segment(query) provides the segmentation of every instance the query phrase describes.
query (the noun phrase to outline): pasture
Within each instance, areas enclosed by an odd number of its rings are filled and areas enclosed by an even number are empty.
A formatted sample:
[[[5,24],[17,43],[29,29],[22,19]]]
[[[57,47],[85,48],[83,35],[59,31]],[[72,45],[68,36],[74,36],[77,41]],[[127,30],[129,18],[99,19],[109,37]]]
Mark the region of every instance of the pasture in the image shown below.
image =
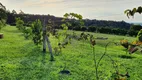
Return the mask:
[[[26,40],[23,36],[23,35],[20,31],[19,32],[15,26],[6,26],[0,31],[4,34],[4,38],[0,40],[0,80],[95,80],[95,69],[93,57],[92,48],[90,45],[89,41],[83,40],[79,41],[73,39],[72,42],[63,48],[61,54],[57,56],[57,55],[53,54],[55,55],[55,61],[51,62],[50,60],[49,62],[50,57],[49,53],[43,54],[42,51],[42,47],[41,45],[37,46],[30,40]],[[142,80],[142,75],[141,77],[142,71],[142,55],[138,50],[136,53],[132,54],[126,53],[126,49],[119,45],[120,40],[125,39],[132,41],[136,39],[135,37],[131,37],[114,35],[107,34],[95,33],[86,32],[86,33],[93,34],[95,38],[100,37],[105,37],[109,38],[105,40],[97,39],[96,40],[95,50],[97,62],[103,53],[104,53],[105,49],[105,45],[109,42],[114,42],[118,43],[117,45],[113,44],[110,44],[107,48],[107,52],[106,54],[110,56],[117,64],[118,69],[120,73],[124,74],[128,71],[130,76],[129,80]],[[100,63],[98,70],[98,74],[100,78],[100,80],[111,80],[111,77],[114,72],[115,74],[115,69],[112,62],[109,57],[105,56]],[[58,41],[54,36],[50,36],[50,40],[53,48],[57,46]],[[70,74],[63,74],[59,73],[64,69],[70,71]],[[78,35],[82,32],[79,31],[74,32]],[[68,31],[68,33],[72,34],[72,31]]]

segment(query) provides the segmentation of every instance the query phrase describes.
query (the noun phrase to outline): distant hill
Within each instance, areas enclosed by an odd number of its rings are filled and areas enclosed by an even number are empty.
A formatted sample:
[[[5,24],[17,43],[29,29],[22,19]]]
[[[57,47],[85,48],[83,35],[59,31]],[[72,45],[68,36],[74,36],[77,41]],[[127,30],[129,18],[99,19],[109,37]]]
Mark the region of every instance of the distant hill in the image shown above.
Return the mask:
[[[48,21],[50,19],[54,21],[56,25],[54,26],[57,28],[59,28],[62,22],[61,23],[62,17],[57,17],[50,15],[42,15],[28,14],[19,14],[7,13],[8,17],[7,22],[7,24],[14,25],[15,25],[15,19],[16,17],[20,17],[26,24],[27,25],[31,23],[33,21],[37,19],[43,20],[43,18],[46,18]],[[123,29],[121,28],[125,29],[129,29],[131,25],[130,23],[126,23],[125,21],[114,21],[100,20],[92,19],[94,20],[84,19],[85,25],[87,27],[91,26],[100,27],[110,27],[119,28]]]
[[[91,20],[87,19],[85,20],[85,24],[86,26],[90,26],[103,27],[108,27],[119,28],[123,29],[121,28],[125,29],[129,29],[131,25],[131,24],[124,21],[115,21],[101,20],[95,20],[97,19]]]

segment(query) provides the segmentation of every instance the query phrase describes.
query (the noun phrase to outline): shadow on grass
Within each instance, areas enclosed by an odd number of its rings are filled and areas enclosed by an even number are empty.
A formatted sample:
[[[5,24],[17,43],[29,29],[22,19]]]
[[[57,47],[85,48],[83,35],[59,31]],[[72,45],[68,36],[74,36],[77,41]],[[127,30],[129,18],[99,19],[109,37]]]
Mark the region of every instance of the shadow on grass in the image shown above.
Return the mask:
[[[24,57],[29,58],[36,59],[40,58],[42,60],[39,60],[43,63],[41,64],[45,64],[47,60],[48,61],[49,60],[50,62],[49,55],[50,57],[50,52],[49,54],[48,49],[45,54],[42,50],[42,47],[41,46],[37,46],[30,42],[30,43],[27,44],[23,46],[24,47],[20,50],[26,53],[26,56]],[[32,58],[33,57],[35,58]],[[48,57],[48,58],[47,59],[47,57]]]
[[[44,52],[42,55],[42,60],[41,61],[44,66],[46,63],[46,54]]]
[[[5,32],[12,33],[22,33],[18,30],[10,30],[4,29]]]
[[[121,55],[118,57],[125,59],[131,59],[136,58],[136,57],[129,55]]]
[[[62,74],[66,74],[71,75],[70,71],[68,70],[63,70],[58,73]]]

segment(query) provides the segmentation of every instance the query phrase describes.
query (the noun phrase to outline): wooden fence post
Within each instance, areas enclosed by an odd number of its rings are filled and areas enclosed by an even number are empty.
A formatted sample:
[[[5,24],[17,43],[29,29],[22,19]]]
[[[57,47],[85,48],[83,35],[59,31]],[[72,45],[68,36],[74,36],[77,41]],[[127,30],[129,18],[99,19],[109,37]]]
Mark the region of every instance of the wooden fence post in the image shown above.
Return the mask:
[[[46,25],[45,24],[46,20],[44,18],[43,23],[43,52],[46,53]]]

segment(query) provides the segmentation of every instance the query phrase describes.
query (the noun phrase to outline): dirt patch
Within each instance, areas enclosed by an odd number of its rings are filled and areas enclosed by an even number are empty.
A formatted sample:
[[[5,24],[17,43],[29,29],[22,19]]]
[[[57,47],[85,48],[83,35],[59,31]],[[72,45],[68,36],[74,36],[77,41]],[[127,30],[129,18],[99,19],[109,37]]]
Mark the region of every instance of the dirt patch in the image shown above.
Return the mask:
[[[107,40],[109,38],[105,37],[98,37],[95,39],[103,40]]]

